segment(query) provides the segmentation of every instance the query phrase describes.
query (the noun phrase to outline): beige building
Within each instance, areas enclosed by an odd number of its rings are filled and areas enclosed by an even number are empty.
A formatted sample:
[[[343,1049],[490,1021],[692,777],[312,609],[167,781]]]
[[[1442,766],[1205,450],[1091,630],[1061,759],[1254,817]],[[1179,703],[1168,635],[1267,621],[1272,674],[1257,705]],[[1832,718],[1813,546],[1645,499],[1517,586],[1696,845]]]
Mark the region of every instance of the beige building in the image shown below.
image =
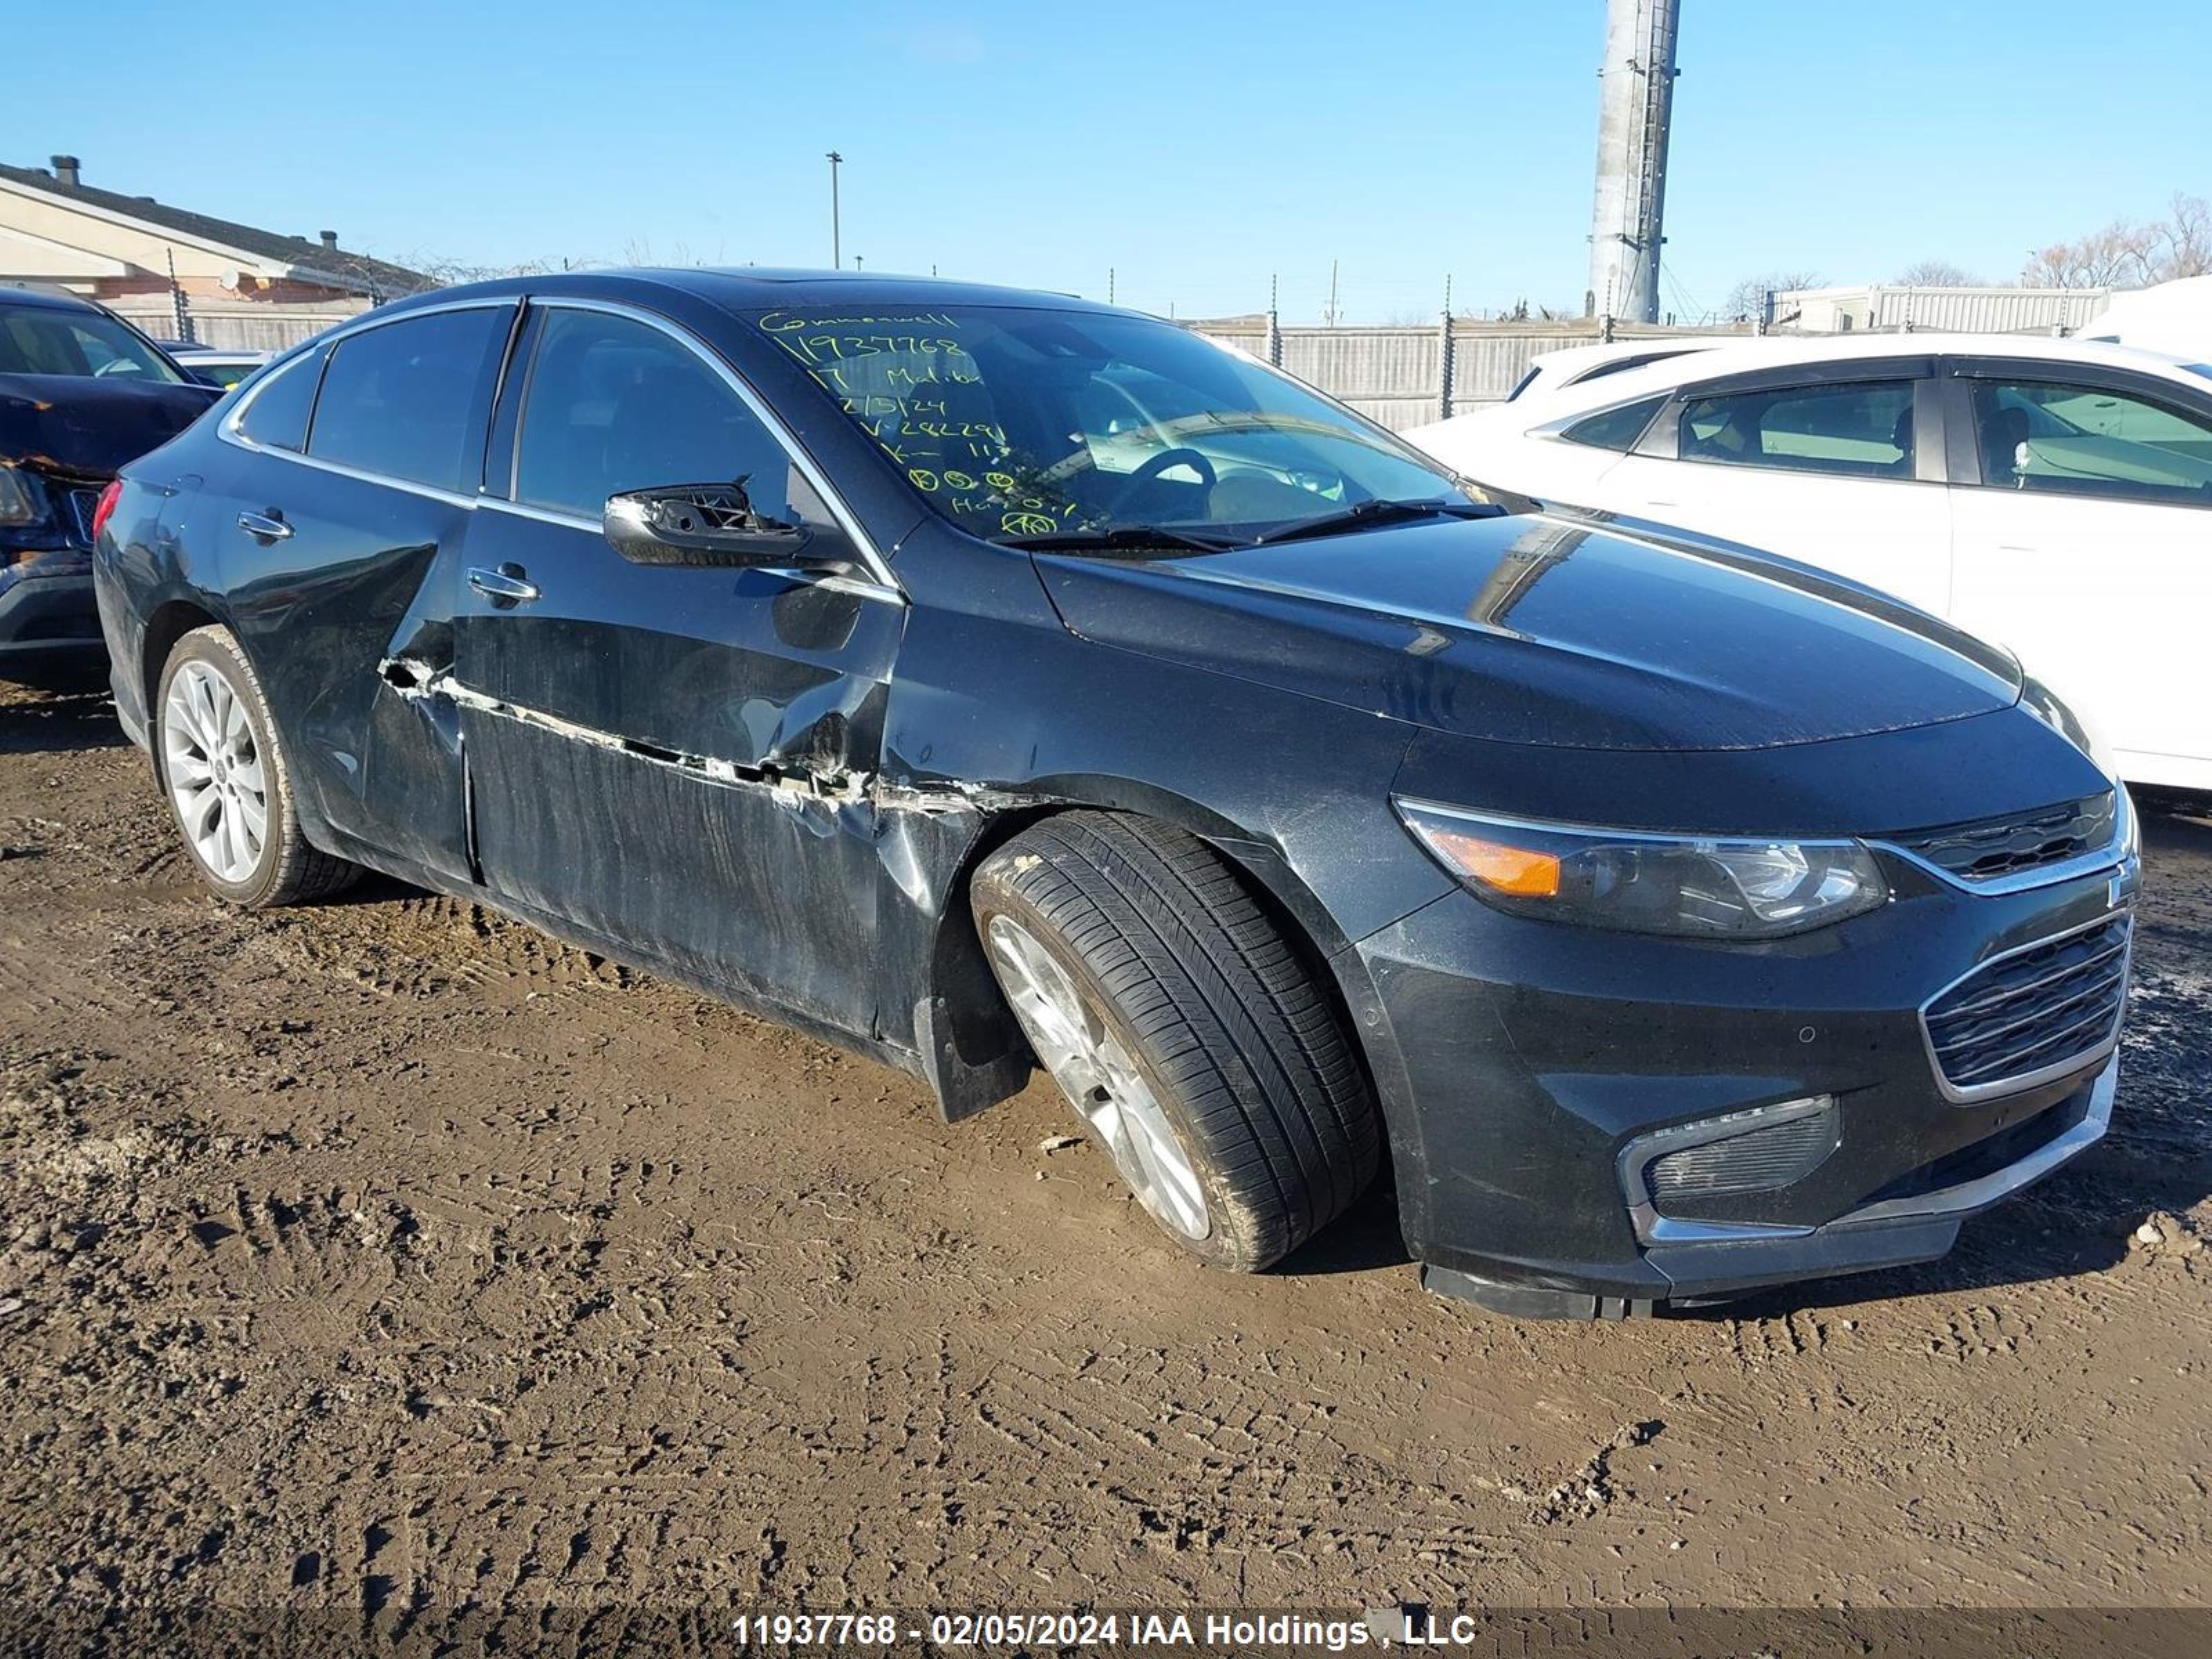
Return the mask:
[[[86,184],[78,159],[58,155],[47,169],[0,165],[0,283],[54,286],[97,299],[156,337],[189,337],[218,347],[279,349],[379,303],[435,285],[419,272],[343,249],[327,229],[315,238],[283,235]]]

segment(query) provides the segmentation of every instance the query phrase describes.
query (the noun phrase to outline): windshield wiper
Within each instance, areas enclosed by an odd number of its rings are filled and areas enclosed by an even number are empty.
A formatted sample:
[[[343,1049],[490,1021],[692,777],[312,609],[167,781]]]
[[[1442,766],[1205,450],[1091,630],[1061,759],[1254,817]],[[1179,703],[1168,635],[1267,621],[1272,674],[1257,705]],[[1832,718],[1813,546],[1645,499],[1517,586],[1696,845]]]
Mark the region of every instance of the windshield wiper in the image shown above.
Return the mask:
[[[1075,553],[1139,553],[1165,550],[1215,553],[1249,544],[1238,540],[1206,538],[1163,526],[1133,525],[1051,532],[1035,536],[994,538],[999,544],[1030,551]]]
[[[1268,544],[1321,537],[1391,524],[1437,517],[1480,518],[1498,516],[1503,510],[1492,505],[1439,497],[1414,500],[1374,499],[1356,503],[1340,512],[1297,522],[1257,538],[1258,544]]]

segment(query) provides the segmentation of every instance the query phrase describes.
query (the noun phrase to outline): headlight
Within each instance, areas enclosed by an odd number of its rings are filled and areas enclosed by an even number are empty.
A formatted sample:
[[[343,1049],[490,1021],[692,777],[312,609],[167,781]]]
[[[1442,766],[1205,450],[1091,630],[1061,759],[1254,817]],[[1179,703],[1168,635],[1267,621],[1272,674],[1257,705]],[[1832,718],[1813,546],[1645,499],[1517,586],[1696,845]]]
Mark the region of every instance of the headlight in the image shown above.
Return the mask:
[[[1514,914],[1634,932],[1723,939],[1769,939],[1823,927],[1879,907],[1889,898],[1889,889],[1872,854],[1856,840],[1808,841],[1663,836],[1493,817],[1433,803],[1399,799],[1394,803],[1407,825],[1439,862],[1486,902]]]
[[[43,490],[35,477],[13,465],[0,463],[0,526],[18,527],[41,525],[47,520],[49,511]]]

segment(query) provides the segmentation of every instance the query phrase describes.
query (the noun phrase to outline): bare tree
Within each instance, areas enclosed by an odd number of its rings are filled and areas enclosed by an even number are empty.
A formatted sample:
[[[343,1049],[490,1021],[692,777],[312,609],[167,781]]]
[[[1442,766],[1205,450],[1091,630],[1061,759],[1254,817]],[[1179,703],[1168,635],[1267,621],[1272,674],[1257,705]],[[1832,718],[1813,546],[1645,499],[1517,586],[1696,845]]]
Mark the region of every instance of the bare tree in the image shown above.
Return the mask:
[[[1735,286],[1723,302],[1720,314],[1726,319],[1741,320],[1757,318],[1763,311],[1766,293],[1822,287],[1826,279],[1820,272],[1804,268],[1796,268],[1746,279]]]
[[[2155,280],[2163,281],[2212,273],[2212,202],[2177,191],[2170,199],[2168,217],[2148,226]]]
[[[2168,217],[2142,223],[2119,220],[2075,241],[2056,244],[2033,253],[2021,276],[2023,283],[2059,287],[2112,287],[2143,285],[2212,272],[2212,203],[2179,191],[2170,199]]]
[[[2148,233],[2143,227],[2117,220],[2102,228],[2073,241],[2051,245],[2033,253],[2022,272],[2021,280],[2025,285],[2061,288],[2089,288],[2132,285],[2148,280],[2150,257]]]
[[[1922,259],[1907,267],[1894,280],[1899,285],[1912,287],[1978,287],[1986,285],[1984,278],[1969,273],[1958,265],[1942,258]]]

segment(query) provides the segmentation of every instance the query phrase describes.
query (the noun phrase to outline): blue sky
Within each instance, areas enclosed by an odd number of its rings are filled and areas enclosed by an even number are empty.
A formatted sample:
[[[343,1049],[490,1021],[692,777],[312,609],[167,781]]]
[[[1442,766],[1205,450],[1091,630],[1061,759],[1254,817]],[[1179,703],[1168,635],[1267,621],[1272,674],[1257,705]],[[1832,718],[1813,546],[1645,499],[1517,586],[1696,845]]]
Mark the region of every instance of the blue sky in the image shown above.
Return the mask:
[[[147,0],[80,8],[18,3],[4,27],[13,64],[54,66],[0,100],[0,159],[21,165],[73,151],[94,183],[286,232],[336,228],[347,246],[397,259],[828,263],[828,149],[842,151],[844,249],[872,269],[927,270],[1104,295],[1110,266],[1122,303],[1190,316],[1261,309],[1275,273],[1286,321],[1317,319],[1336,258],[1348,319],[1432,315],[1449,274],[1462,307],[1579,303],[1584,287],[1602,0],[1079,5],[1055,0],[954,5],[684,0],[458,0],[325,7],[234,0],[210,9]],[[1783,267],[1812,269],[1834,281],[1883,280],[1923,257],[2009,280],[2031,247],[2161,210],[2173,191],[2212,196],[2212,144],[2203,138],[2208,1],[1855,0],[1848,6],[1684,0],[1664,292],[1684,312],[1717,306],[1738,280]]]

